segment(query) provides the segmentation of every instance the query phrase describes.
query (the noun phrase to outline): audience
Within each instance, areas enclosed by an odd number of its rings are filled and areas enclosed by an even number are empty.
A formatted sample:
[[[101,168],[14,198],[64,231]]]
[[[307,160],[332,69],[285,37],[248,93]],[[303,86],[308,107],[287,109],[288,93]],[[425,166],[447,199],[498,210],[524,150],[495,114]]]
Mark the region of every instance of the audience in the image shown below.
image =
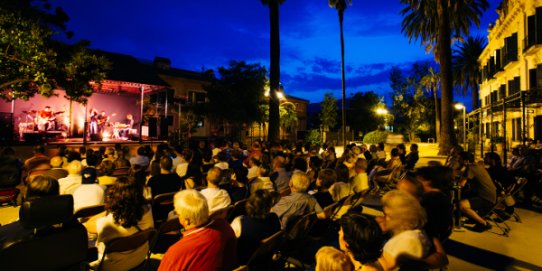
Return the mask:
[[[181,188],[183,183],[180,177],[175,173],[171,173],[172,165],[172,160],[169,156],[165,156],[160,159],[159,164],[160,170],[160,174],[151,177],[146,185],[151,188],[151,192],[153,196],[155,196],[166,193],[175,192],[179,191]]]
[[[329,246],[322,246],[318,251],[315,256],[316,260],[316,264],[315,271],[350,271],[357,270],[359,269],[354,269],[352,264],[348,257],[342,252],[333,247]]]
[[[310,212],[315,211],[320,218],[324,215],[322,208],[314,198],[306,193],[310,183],[310,181],[307,175],[303,173],[296,173],[290,178],[289,185],[291,191],[290,195],[282,197],[272,208],[271,211],[277,214],[280,220],[283,229],[289,225],[290,219],[299,217]]]
[[[158,269],[159,271],[180,270],[234,270],[237,266],[237,241],[234,233],[232,229],[224,219],[212,220],[209,219],[209,210],[206,198],[200,193],[194,190],[184,190],[176,194],[174,200],[174,207],[181,225],[184,229],[183,236],[180,240],[169,248],[163,257]]]
[[[51,176],[57,180],[68,176],[68,171],[63,168],[62,167],[64,162],[62,157],[60,156],[53,156],[50,161],[51,169],[44,174]]]
[[[259,245],[260,241],[279,231],[281,227],[278,217],[275,213],[270,213],[270,210],[274,203],[274,199],[270,192],[263,190],[257,190],[248,200],[245,207],[247,215],[237,217],[232,221],[231,226],[238,240],[238,254],[239,264],[245,264],[249,258]]]
[[[106,212],[105,216],[97,219],[95,224],[97,236],[98,259],[101,259],[105,249],[105,243],[117,238],[129,236],[146,229],[153,228],[153,219],[151,209],[144,197],[141,189],[132,177],[122,177],[117,180],[113,186],[109,188],[105,200],[105,208]],[[145,244],[130,252],[110,253],[106,255],[102,266],[102,270],[128,270],[137,266],[144,261],[147,255],[148,245],[146,242]],[[99,264],[99,260],[91,263],[91,266],[95,267]]]
[[[364,215],[357,213],[346,213],[340,218],[339,243],[339,247],[346,255],[353,265],[355,270],[369,271],[370,270],[383,270],[382,265],[379,260],[382,253],[382,249],[383,239],[381,230],[378,224],[372,219]]]
[[[68,164],[67,170],[68,172],[68,176],[64,178],[62,178],[58,180],[60,187],[60,194],[73,194],[74,191],[81,185],[82,181],[82,174],[81,176],[82,167],[81,162],[77,160],[74,160]]]
[[[329,190],[332,185],[336,183],[337,176],[334,170],[328,169],[324,169],[319,171],[318,177],[316,181],[317,192],[312,195],[317,201],[319,205],[323,208],[327,207],[335,202]]]
[[[355,173],[356,173],[352,180],[351,185],[351,189],[352,193],[360,193],[365,194],[369,189],[369,183],[368,176],[366,172],[367,166],[367,161],[363,158],[358,158],[354,166]]]
[[[231,200],[229,194],[224,190],[219,188],[221,177],[221,170],[217,167],[212,167],[207,173],[206,179],[207,181],[207,188],[201,190],[201,193],[207,200],[209,212],[211,214],[217,211],[225,208],[231,205]]]
[[[97,176],[91,172],[88,172],[89,176],[83,176],[81,185],[73,191],[74,205],[74,212],[82,208],[95,205],[102,204],[104,200],[104,188],[97,183]]]

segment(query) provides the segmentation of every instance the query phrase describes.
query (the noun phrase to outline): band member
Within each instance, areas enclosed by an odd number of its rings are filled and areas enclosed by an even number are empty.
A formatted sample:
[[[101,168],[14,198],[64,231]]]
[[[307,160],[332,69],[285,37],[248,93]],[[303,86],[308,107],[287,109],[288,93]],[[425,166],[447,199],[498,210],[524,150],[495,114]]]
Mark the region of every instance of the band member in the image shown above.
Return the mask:
[[[99,132],[102,133],[105,131],[105,128],[109,120],[109,118],[106,114],[105,111],[101,111],[101,114],[97,116],[97,117]]]
[[[94,134],[98,134],[98,117],[99,115],[97,110],[95,109],[91,109],[90,114],[90,121],[89,132],[92,136]]]
[[[132,129],[133,127],[134,122],[133,117],[133,115],[131,114],[127,114],[126,117],[125,124],[129,126],[126,128]]]
[[[37,112],[36,122],[38,129],[38,131],[42,132],[50,130],[53,130],[55,127],[55,114],[51,111],[51,107],[49,106],[45,106],[44,110],[41,110]]]

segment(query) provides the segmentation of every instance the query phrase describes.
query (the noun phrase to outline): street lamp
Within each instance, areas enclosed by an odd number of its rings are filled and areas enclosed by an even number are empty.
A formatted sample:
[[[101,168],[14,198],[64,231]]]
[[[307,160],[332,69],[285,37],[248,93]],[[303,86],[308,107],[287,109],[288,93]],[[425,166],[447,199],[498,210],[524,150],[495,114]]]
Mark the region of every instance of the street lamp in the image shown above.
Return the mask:
[[[467,150],[466,143],[466,109],[464,105],[460,103],[456,103],[454,106],[456,110],[462,110],[463,116],[463,146],[464,150]]]
[[[382,116],[383,116],[384,120],[384,122],[385,130],[389,130],[387,128],[387,120],[386,116],[388,115],[388,110],[384,108],[377,108],[376,110],[376,114]]]

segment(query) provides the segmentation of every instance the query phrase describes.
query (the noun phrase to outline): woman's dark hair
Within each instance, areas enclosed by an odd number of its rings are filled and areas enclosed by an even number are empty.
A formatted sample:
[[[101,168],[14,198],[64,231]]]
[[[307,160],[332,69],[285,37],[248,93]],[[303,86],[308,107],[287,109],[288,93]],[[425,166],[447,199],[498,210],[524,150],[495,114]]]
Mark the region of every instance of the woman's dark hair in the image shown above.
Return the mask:
[[[146,201],[143,195],[141,187],[137,185],[134,178],[130,177],[121,177],[116,180],[113,186],[108,189],[105,201],[105,209],[107,213],[112,213],[115,223],[127,228],[134,226],[136,226],[143,216],[144,208]]]
[[[399,152],[398,148],[393,148],[391,151],[391,156],[394,157],[399,156]]]
[[[59,185],[58,181],[54,178],[50,176],[46,175],[37,175],[32,181],[28,183],[25,196],[26,200],[47,196],[54,196],[59,195]]]
[[[308,168],[307,161],[303,158],[299,157],[295,157],[293,161],[293,169],[295,169],[299,170],[303,172],[306,172]]]
[[[383,241],[382,232],[376,221],[362,214],[349,212],[342,216],[339,223],[343,231],[343,235],[344,241],[348,244],[348,248],[352,253],[355,259],[361,263],[374,262],[381,256]]]
[[[429,166],[425,167],[421,167],[416,170],[416,176],[418,176],[429,182],[431,187],[438,189],[444,193],[449,194],[451,189],[453,185],[454,177],[452,169],[448,167],[444,166]]]
[[[340,163],[336,166],[335,170],[337,177],[337,181],[342,182],[348,183],[349,181],[349,170],[347,166],[342,163]]]
[[[115,167],[114,163],[110,160],[103,160],[100,165],[100,171],[106,176],[111,176],[115,168]]]
[[[233,167],[232,173],[235,174],[236,180],[238,182],[239,182],[243,184],[247,184],[248,183],[248,179],[247,177],[248,173],[248,169],[246,167],[242,166],[238,166],[234,168]]]
[[[274,198],[271,193],[266,190],[260,190],[255,191],[249,198],[245,205],[246,211],[248,216],[253,218],[258,219],[264,220],[267,216],[270,210],[274,203]]]

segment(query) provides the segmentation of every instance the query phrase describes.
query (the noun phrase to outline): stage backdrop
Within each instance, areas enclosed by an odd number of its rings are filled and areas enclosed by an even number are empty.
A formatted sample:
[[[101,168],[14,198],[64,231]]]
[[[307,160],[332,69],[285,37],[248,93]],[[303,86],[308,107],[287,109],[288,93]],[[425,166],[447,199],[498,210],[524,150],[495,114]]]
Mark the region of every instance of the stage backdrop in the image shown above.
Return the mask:
[[[60,90],[55,90],[55,95],[51,97],[47,98],[37,95],[31,98],[27,101],[20,100],[16,100],[14,104],[14,132],[18,134],[26,130],[30,130],[33,124],[34,112],[39,110],[43,110],[46,105],[50,106],[52,111],[56,113],[56,130],[68,133],[70,125],[72,136],[82,136],[85,118],[85,111],[89,112],[93,107],[100,112],[105,111],[110,118],[110,123],[121,122],[125,122],[127,113],[133,115],[134,123],[133,128],[138,129],[140,121],[140,96],[127,94],[107,94],[95,93],[89,98],[86,106],[76,102],[71,102],[71,119],[70,116],[70,101],[64,97],[64,91]],[[10,113],[12,108],[12,103],[0,100],[0,112]]]

